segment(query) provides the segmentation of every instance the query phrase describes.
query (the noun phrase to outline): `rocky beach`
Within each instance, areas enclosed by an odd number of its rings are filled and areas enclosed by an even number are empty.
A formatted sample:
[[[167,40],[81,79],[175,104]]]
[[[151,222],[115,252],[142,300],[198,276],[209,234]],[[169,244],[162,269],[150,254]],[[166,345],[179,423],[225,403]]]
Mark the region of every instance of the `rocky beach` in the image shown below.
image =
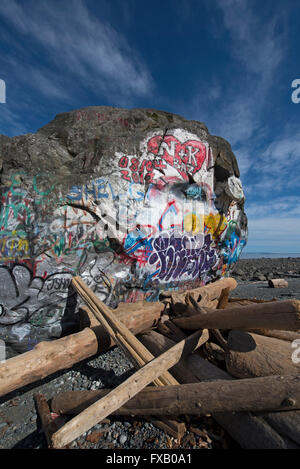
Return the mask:
[[[238,287],[230,293],[232,297],[254,298],[267,300],[275,298],[282,299],[300,298],[300,257],[290,257],[286,258],[268,258],[246,259],[239,259],[231,275],[238,281]],[[288,281],[288,288],[273,289],[269,287],[268,280],[273,279],[279,279],[279,277]]]
[[[117,346],[113,349],[73,366],[71,370],[56,373],[43,380],[24,387],[1,398],[0,403],[0,448],[39,449],[47,448],[47,444],[36,409],[33,397],[38,392],[43,393],[49,400],[61,391],[97,389],[105,387],[112,388],[118,385],[130,376],[134,371],[133,366]],[[187,426],[187,431],[180,443],[149,422],[141,418],[128,418],[112,417],[94,427],[85,434],[69,445],[70,449],[182,449],[217,449],[238,448],[238,446],[210,416],[198,418],[192,418],[185,422]],[[240,259],[237,263],[232,275],[238,282],[237,288],[231,292],[230,297],[235,298],[278,299],[300,299],[300,258],[261,258],[259,259]],[[272,278],[284,278],[288,283],[288,288],[270,288],[267,281]]]

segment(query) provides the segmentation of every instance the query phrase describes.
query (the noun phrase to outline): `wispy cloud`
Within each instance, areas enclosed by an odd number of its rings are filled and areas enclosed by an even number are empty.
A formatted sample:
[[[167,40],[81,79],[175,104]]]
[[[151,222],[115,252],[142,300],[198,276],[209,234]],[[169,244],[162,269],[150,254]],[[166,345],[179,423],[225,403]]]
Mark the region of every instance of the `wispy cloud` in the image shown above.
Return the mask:
[[[26,81],[36,95],[40,93],[50,99],[61,100],[68,103],[75,103],[78,95],[99,97],[101,101],[94,104],[114,103],[130,107],[137,98],[152,94],[154,83],[149,70],[137,52],[128,42],[125,37],[102,18],[91,13],[81,0],[70,0],[63,2],[41,0],[37,2],[31,0],[24,2],[13,0],[2,0],[0,4],[0,15],[9,25],[11,32],[1,34],[2,40],[8,42],[10,38],[14,41],[13,29],[24,37],[24,42],[14,47],[13,59],[8,51],[3,53],[0,59],[10,73],[10,80],[20,85]]]
[[[256,203],[252,203],[248,204],[247,209],[247,213],[250,218],[264,218],[272,216],[276,216],[279,220],[280,218],[295,217],[300,217],[300,194],[299,196],[275,197],[269,201],[257,201]],[[299,241],[300,239],[300,232],[299,234]]]
[[[220,41],[226,39],[224,46],[231,58],[230,64],[226,72],[228,79],[224,83],[224,74],[221,81],[214,77],[210,91],[208,82],[205,86],[206,90],[204,94],[202,87],[199,93],[199,114],[204,112],[207,117],[207,123],[212,132],[225,138],[231,143],[241,165],[242,177],[250,168],[254,160],[253,155],[254,142],[257,144],[262,141],[266,130],[266,124],[263,117],[266,105],[268,104],[275,75],[285,56],[286,46],[285,32],[279,33],[277,26],[282,18],[274,10],[271,17],[264,19],[256,13],[254,2],[247,0],[216,0],[216,4],[222,17],[223,23],[222,35],[218,29],[216,40]],[[221,89],[221,95],[215,93],[215,89]]]
[[[62,73],[68,71],[72,73],[75,81],[78,77],[85,86],[91,86],[96,85],[96,89],[117,90],[124,95],[144,95],[150,91],[152,84],[152,79],[145,65],[141,63],[136,53],[128,44],[125,38],[111,26],[98,18],[92,17],[87,8],[81,0],[70,0],[65,4],[58,2],[51,2],[51,5],[43,0],[37,2],[18,3],[13,0],[8,0],[0,3],[0,13],[26,36],[31,36],[38,44],[43,46],[48,55],[47,59],[52,61],[58,67],[63,66]]]

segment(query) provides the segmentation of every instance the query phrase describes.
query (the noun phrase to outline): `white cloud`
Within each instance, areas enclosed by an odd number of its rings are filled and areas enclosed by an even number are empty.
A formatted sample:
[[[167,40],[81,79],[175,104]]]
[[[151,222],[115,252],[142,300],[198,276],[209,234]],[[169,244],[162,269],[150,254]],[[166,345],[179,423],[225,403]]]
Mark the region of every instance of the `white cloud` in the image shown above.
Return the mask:
[[[95,94],[103,93],[123,101],[128,102],[138,96],[144,96],[152,92],[153,82],[149,71],[123,36],[110,25],[99,18],[91,15],[84,3],[80,0],[64,2],[46,2],[42,0],[35,2],[18,3],[14,0],[0,2],[0,14],[16,28],[27,39],[33,41],[32,53],[36,46],[44,51],[44,58],[52,72],[53,78],[57,83],[50,83],[45,73],[40,72],[40,89],[49,87],[49,91],[58,96],[68,90],[70,97],[77,88],[92,90]]]
[[[223,13],[225,27],[230,33],[233,44],[231,51],[232,55],[240,62],[241,62],[248,71],[259,76],[259,81],[263,83],[269,80],[281,61],[283,56],[284,50],[282,42],[282,37],[276,34],[276,26],[279,19],[279,15],[274,15],[265,22],[256,15],[255,10],[252,3],[246,0],[242,1],[238,0],[217,0],[217,4],[221,9]]]
[[[252,203],[247,204],[246,211],[249,218],[267,218],[271,216],[275,216],[279,218],[283,218],[295,216],[300,218],[300,194],[299,196],[275,197],[263,202],[259,201]]]
[[[284,135],[280,136],[270,144],[267,148],[262,154],[260,163],[263,170],[269,170],[270,173],[275,173],[280,171],[281,175],[283,170],[287,170],[293,172],[293,169],[295,169],[295,165],[299,165],[300,161],[300,131],[290,132],[289,136]],[[270,165],[270,161],[272,161],[272,165]]]

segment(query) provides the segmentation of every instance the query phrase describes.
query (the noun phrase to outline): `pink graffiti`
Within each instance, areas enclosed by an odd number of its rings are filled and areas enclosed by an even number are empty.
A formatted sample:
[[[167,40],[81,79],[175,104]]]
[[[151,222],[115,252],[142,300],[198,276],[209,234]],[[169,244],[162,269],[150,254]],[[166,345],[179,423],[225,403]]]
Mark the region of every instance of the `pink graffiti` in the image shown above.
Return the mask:
[[[205,144],[196,140],[189,140],[183,143],[173,136],[155,136],[150,139],[148,143],[148,152],[160,157],[170,165],[175,168],[184,179],[188,179],[187,173],[194,174],[201,169],[207,155],[207,150]]]

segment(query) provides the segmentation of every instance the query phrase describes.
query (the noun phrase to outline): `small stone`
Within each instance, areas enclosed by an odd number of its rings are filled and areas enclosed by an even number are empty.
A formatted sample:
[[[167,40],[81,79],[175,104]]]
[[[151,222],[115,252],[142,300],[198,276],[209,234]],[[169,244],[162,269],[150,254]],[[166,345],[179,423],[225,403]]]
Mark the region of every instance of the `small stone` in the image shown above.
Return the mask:
[[[127,440],[127,435],[123,434],[121,434],[119,438],[119,440],[120,444],[124,444]]]

